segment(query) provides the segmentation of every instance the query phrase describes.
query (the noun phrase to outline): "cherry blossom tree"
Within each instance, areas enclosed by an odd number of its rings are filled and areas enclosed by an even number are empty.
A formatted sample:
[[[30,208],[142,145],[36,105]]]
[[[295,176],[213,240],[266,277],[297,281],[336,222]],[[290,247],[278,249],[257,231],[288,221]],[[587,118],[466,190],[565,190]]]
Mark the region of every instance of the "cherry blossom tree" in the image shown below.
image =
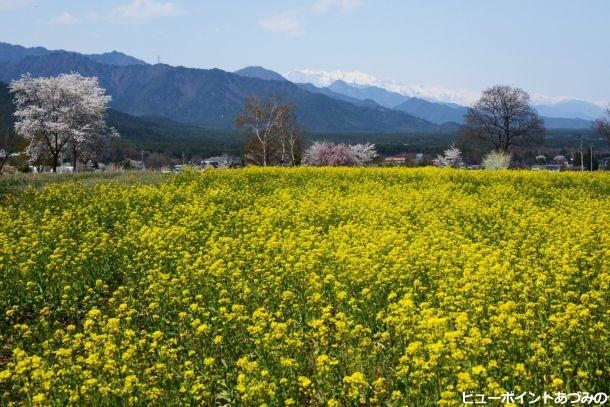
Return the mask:
[[[73,170],[77,171],[78,158],[92,159],[99,153],[100,147],[104,147],[109,139],[113,137],[118,137],[116,130],[112,128],[108,128],[105,122],[104,115],[111,97],[104,94],[105,90],[99,86],[97,77],[83,77],[77,74],[63,76],[64,83],[71,101],[71,110],[68,116],[70,123],[70,133],[68,143],[68,148],[73,160]]]
[[[57,170],[60,155],[68,150],[72,155],[75,170],[79,155],[92,148],[110,134],[116,134],[106,127],[104,116],[110,98],[99,85],[97,78],[90,78],[74,73],[50,77],[33,78],[29,73],[10,84],[10,91],[15,94],[16,113],[15,131],[29,142],[27,152],[33,160],[48,154],[51,158],[53,173]]]
[[[437,155],[436,159],[433,162],[435,166],[441,167],[462,168],[464,165],[462,158],[462,153],[460,149],[453,145],[444,151],[444,155]]]
[[[330,165],[334,144],[329,142],[323,141],[316,141],[306,149],[303,155],[303,163],[307,165],[315,166]]]
[[[303,162],[308,165],[319,166],[357,166],[364,165],[372,161],[377,155],[374,144],[359,144],[355,145],[337,144],[325,141],[319,141],[313,143],[305,152],[303,158]]]
[[[376,156],[377,158],[377,153],[375,145],[370,143],[363,144],[358,144],[350,146],[351,149],[355,157],[356,161],[356,165],[360,165],[359,166],[367,164],[373,161]]]

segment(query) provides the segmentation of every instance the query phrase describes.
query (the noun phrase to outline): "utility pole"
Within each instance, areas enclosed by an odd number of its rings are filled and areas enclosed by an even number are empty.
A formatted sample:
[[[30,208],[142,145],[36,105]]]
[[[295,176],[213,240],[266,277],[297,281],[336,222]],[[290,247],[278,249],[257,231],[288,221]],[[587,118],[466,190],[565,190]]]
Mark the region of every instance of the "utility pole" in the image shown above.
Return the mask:
[[[141,151],[141,157],[142,167],[142,171],[146,170],[145,169],[144,156],[143,148]]]
[[[593,171],[593,153],[592,146],[590,146],[590,171]]]

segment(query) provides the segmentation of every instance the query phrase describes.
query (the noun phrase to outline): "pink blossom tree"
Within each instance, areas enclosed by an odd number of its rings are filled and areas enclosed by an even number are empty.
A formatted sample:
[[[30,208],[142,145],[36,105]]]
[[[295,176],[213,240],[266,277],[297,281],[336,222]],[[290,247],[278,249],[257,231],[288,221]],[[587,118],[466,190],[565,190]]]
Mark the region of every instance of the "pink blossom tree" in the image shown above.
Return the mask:
[[[303,156],[303,163],[307,165],[320,166],[360,166],[371,162],[377,155],[374,145],[369,143],[365,144],[349,145],[341,143],[337,144],[325,141],[317,141],[312,144],[305,152]]]

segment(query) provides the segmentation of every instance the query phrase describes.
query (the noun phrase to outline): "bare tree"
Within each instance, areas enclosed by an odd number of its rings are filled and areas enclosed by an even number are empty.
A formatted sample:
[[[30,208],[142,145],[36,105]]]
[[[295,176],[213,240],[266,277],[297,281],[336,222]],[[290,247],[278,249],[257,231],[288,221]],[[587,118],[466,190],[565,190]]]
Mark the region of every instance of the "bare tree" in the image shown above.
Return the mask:
[[[290,103],[281,103],[277,97],[268,98],[254,97],[248,97],[245,101],[242,112],[236,119],[236,125],[242,129],[248,138],[245,148],[245,157],[248,162],[263,166],[274,165],[286,165],[293,166],[299,164],[303,142],[302,139],[305,132],[305,126],[298,124],[295,106]]]
[[[599,134],[606,138],[606,142],[610,143],[610,107],[609,105],[606,111],[607,117],[600,118],[594,121],[594,130]]]
[[[303,146],[303,137],[305,133],[305,126],[297,123],[296,110],[294,104],[286,104],[282,106],[278,129],[279,142],[280,146],[280,164],[283,165],[294,166],[300,164],[301,157],[301,153]]]
[[[480,99],[469,109],[465,119],[465,123],[460,130],[462,140],[466,142],[476,140],[491,144],[496,151],[506,152],[512,146],[518,146],[536,144],[540,144],[544,141],[545,133],[544,122],[530,103],[529,95],[521,89],[502,85],[497,85],[484,91]]]
[[[255,164],[265,166],[272,165],[278,149],[278,128],[280,125],[283,107],[276,98],[263,99],[256,96],[246,98],[241,114],[236,119],[236,125],[243,129],[248,138],[245,154],[246,160]]]

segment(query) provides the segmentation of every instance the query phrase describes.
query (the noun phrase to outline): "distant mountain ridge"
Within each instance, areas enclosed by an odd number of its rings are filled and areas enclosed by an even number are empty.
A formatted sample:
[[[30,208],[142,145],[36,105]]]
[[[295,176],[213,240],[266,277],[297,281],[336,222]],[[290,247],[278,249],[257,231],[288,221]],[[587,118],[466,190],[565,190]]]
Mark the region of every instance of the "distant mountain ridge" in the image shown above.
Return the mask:
[[[466,114],[468,110],[467,107],[456,105],[450,105],[431,102],[417,98],[411,98],[393,108],[397,110],[403,111],[412,115],[423,118],[434,123],[441,123],[448,122],[463,123]]]
[[[85,56],[96,62],[103,64],[120,66],[135,65],[147,65],[147,63],[143,61],[133,57],[117,51],[112,51],[107,53],[97,54],[90,54]]]
[[[0,42],[0,62],[17,62],[29,57],[37,57],[47,55],[58,52],[68,52],[70,51],[58,50],[51,50],[41,47],[35,47],[31,48]],[[141,60],[117,51],[113,51],[100,54],[86,54],[74,53],[80,55],[102,64],[121,66],[132,65],[147,65],[147,63]]]
[[[150,65],[110,65],[98,63],[87,56],[71,52],[56,51],[39,56],[29,56],[17,61],[0,62],[0,81],[9,82],[28,72],[35,76],[53,76],[61,73],[76,72],[86,76],[96,76],[112,97],[111,108],[138,116],[158,116],[193,125],[220,128],[232,128],[236,116],[241,110],[244,98],[252,95],[271,96],[276,95],[295,104],[299,119],[306,124],[311,131],[407,132],[439,132],[442,127],[405,113],[381,107],[359,106],[318,93],[309,92],[288,81],[265,80],[237,75],[217,69],[197,69],[171,66],[162,64]]]
[[[349,84],[342,80],[337,80],[327,88],[337,93],[343,94],[358,99],[371,99],[383,106],[389,108],[393,108],[398,105],[409,99],[409,97],[395,92],[391,92],[382,88],[374,86],[361,86]]]
[[[561,101],[551,105],[549,104],[536,104],[535,106],[541,115],[553,118],[581,119],[590,120],[594,120],[600,117],[604,116],[604,108],[589,102],[577,100],[567,100],[565,101]]]
[[[271,70],[266,69],[260,66],[250,66],[241,69],[234,72],[233,73],[239,76],[245,77],[256,78],[266,80],[285,81],[289,81],[279,74]]]
[[[312,84],[308,83],[297,83],[295,84],[303,89],[313,93],[317,93],[325,95],[335,99],[342,100],[353,104],[359,106],[371,107],[376,108],[381,106],[378,103],[371,99],[359,99],[355,98],[339,93],[335,92],[328,88],[319,88]]]
[[[362,99],[355,98],[339,93],[334,92],[328,88],[321,88],[309,83],[295,83],[296,85],[305,90],[312,93],[317,93],[325,95],[335,99],[342,100],[359,106],[370,107],[377,107],[380,105],[371,99],[360,100]],[[244,77],[256,78],[266,80],[273,80],[290,82],[278,73],[259,66],[250,66],[236,71],[235,70],[234,74]]]

